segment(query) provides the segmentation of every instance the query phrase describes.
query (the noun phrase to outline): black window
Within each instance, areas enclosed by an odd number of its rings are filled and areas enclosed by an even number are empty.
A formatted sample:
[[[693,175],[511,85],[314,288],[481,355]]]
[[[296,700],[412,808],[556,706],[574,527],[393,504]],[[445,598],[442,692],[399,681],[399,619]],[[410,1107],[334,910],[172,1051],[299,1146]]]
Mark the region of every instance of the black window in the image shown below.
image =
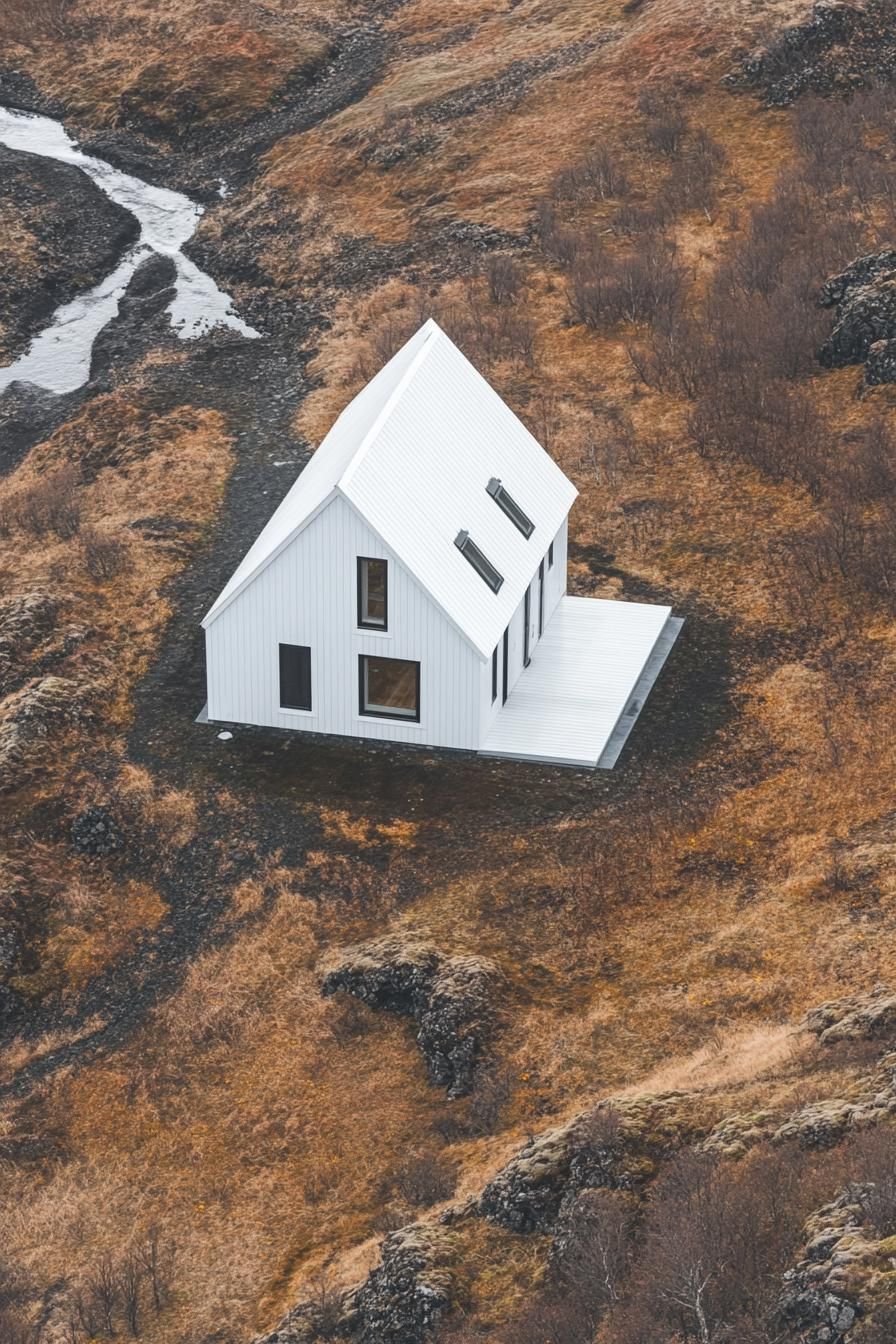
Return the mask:
[[[530,634],[531,612],[531,586],[526,589],[524,600],[524,633],[523,664],[527,668],[530,663]]]
[[[554,560],[554,543],[553,541],[549,544],[548,555],[548,564],[549,568],[553,566]]]
[[[509,626],[503,634],[503,662],[502,685],[502,704],[506,703],[508,696],[508,666],[509,644]]]
[[[357,563],[357,589],[358,623],[359,627],[387,630],[387,560],[359,557]]]
[[[483,553],[470,538],[468,533],[462,529],[455,539],[455,545],[495,594],[499,591],[504,581],[503,577],[488,560]]]
[[[543,635],[544,621],[544,579],[545,567],[543,558],[539,565],[538,578],[539,582],[538,601],[538,623],[539,637]]]
[[[492,653],[491,672],[491,678],[492,682],[491,693],[491,698],[493,704],[497,698],[498,686],[498,646],[496,646]]]
[[[359,708],[361,714],[367,716],[405,719],[420,722],[420,662],[399,659],[385,658],[372,655],[360,655],[359,660]]]
[[[534,530],[534,524],[528,517],[497,478],[491,478],[486,488],[488,492],[521,533],[528,539]]]
[[[308,710],[312,709],[310,647],[289,645],[280,643],[279,648],[279,673],[280,705],[284,708]]]

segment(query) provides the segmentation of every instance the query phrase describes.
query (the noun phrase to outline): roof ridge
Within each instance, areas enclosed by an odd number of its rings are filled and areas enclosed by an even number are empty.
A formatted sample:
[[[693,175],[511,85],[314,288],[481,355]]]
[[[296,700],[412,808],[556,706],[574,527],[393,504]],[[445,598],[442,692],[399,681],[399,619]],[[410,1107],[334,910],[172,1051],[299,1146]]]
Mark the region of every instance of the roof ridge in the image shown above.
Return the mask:
[[[426,356],[433,348],[438,337],[445,335],[434,319],[429,318],[415,334],[425,331],[426,335],[407,368],[392,391],[375,419],[364,435],[357,449],[335,484],[335,488],[342,492],[395,408]]]

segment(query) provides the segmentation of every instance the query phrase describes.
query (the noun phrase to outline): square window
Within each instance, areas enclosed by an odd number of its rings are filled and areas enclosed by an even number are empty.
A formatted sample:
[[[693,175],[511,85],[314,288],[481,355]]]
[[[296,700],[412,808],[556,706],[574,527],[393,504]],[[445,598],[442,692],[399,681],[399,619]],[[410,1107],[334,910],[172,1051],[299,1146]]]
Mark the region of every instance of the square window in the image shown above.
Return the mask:
[[[307,710],[312,709],[310,647],[279,644],[279,684],[280,706],[284,708]]]
[[[387,560],[359,557],[358,562],[357,586],[358,592],[358,627],[387,630]]]
[[[420,662],[367,655],[360,655],[359,660],[359,670],[360,714],[369,716],[404,719],[420,722]]]

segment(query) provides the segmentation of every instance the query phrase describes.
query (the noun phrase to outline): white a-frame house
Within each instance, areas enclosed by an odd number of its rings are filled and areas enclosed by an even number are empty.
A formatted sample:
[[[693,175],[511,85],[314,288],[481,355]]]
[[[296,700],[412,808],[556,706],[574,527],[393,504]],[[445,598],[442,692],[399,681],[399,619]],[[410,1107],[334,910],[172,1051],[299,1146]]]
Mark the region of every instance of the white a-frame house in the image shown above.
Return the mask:
[[[587,767],[612,765],[680,626],[667,607],[566,597],[567,518],[577,490],[508,407],[434,322],[429,320],[346,407],[205,617],[209,720],[433,746]]]

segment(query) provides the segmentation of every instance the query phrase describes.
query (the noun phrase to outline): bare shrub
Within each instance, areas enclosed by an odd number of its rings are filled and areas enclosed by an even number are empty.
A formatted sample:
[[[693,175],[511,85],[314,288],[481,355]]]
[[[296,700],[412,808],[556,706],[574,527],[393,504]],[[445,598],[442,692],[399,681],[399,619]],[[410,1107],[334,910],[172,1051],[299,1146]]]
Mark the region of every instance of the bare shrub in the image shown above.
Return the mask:
[[[712,219],[718,191],[718,177],[726,162],[726,155],[722,146],[706,131],[701,129],[693,138],[687,149],[675,162],[662,192],[674,212],[695,210],[701,212],[708,220]]]
[[[631,1196],[608,1190],[590,1190],[580,1194],[569,1216],[569,1225],[558,1272],[561,1284],[579,1306],[580,1313],[593,1331],[602,1312],[621,1300],[632,1256],[636,1206]]]
[[[579,253],[572,268],[569,298],[571,308],[578,320],[593,329],[622,320],[634,323],[663,321],[676,309],[683,290],[685,273],[678,260],[674,244],[668,240],[655,238],[640,247],[621,256],[612,256],[596,245]]]
[[[517,302],[523,283],[523,273],[518,263],[511,257],[505,254],[494,254],[487,259],[484,268],[484,274],[491,302],[497,305]]]
[[[648,90],[640,96],[638,103],[639,109],[645,118],[645,137],[648,144],[653,150],[667,157],[673,157],[679,152],[688,130],[688,124],[680,101],[675,95]]]
[[[891,1344],[896,1337],[896,1305],[883,1304],[874,1308],[871,1318],[860,1322],[850,1336],[851,1344]]]
[[[605,144],[590,150],[578,163],[561,171],[554,180],[553,193],[555,198],[568,200],[578,204],[600,199],[621,198],[627,194],[630,184],[617,152]]]
[[[397,1193],[410,1204],[427,1208],[448,1198],[453,1194],[457,1180],[457,1169],[455,1163],[443,1155],[433,1150],[422,1150],[406,1157],[393,1174],[392,1183]]]
[[[888,1126],[878,1126],[857,1135],[848,1146],[845,1158],[848,1172],[856,1185],[856,1197],[865,1218],[878,1235],[884,1238],[896,1235],[896,1133]]]
[[[96,581],[107,580],[129,572],[132,567],[132,560],[130,546],[120,535],[107,531],[91,527],[82,529],[80,538],[84,565],[89,575]]]
[[[176,1254],[176,1246],[172,1239],[163,1237],[159,1228],[154,1225],[149,1227],[136,1244],[133,1251],[133,1257],[141,1269],[148,1286],[154,1311],[159,1315],[169,1300],[173,1280]]]
[[[81,517],[80,502],[77,489],[80,479],[79,468],[71,464],[41,479],[15,497],[12,506],[13,518],[23,530],[39,537],[51,532],[64,540],[74,537],[80,529]]]
[[[780,1276],[800,1244],[805,1216],[833,1193],[838,1178],[829,1161],[790,1150],[756,1150],[739,1164],[725,1163],[692,1151],[679,1156],[655,1184],[647,1212],[644,1240],[632,1292],[615,1337],[630,1344],[654,1335],[643,1330],[648,1321],[657,1337],[676,1336],[716,1344],[728,1339],[760,1339],[773,1322],[780,1289]]]
[[[344,1294],[335,1284],[329,1271],[322,1269],[312,1278],[307,1300],[311,1307],[313,1327],[316,1338],[320,1340],[330,1340],[338,1337],[345,1315]]]
[[[121,1298],[121,1289],[119,1272],[109,1255],[104,1255],[88,1275],[86,1283],[87,1295],[93,1314],[99,1322],[104,1333],[111,1336],[115,1333],[116,1316]]]

